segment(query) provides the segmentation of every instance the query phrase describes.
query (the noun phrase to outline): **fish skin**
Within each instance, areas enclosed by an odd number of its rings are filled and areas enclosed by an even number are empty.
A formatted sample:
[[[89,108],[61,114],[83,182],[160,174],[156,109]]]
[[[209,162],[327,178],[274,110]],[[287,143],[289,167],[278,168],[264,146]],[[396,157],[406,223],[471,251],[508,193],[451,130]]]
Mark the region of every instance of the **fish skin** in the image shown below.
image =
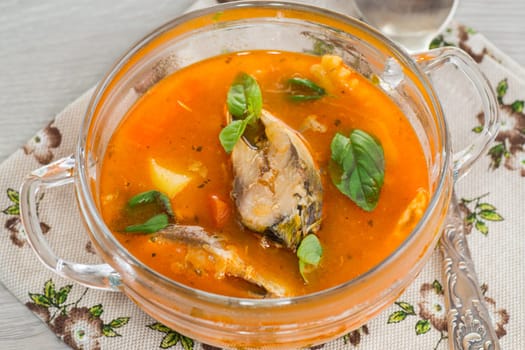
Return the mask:
[[[264,109],[259,120],[263,122],[265,135],[254,147],[243,141],[237,142],[232,151],[232,161],[234,172],[234,180],[232,194],[241,221],[246,228],[265,235],[276,244],[295,251],[301,241],[307,234],[318,232],[321,223],[322,197],[323,192],[320,173],[306,144],[298,132],[293,129]]]

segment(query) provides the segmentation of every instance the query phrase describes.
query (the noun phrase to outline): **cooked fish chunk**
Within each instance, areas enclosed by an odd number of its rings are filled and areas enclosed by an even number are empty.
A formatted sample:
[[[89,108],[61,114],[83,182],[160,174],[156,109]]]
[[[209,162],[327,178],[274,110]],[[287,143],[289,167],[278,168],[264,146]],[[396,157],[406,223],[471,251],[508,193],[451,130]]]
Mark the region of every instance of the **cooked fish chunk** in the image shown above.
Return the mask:
[[[242,223],[248,229],[264,234],[275,242],[295,251],[302,238],[309,233],[314,233],[319,229],[321,221],[322,197],[322,187],[320,173],[306,144],[298,133],[267,111],[263,110],[260,120],[264,126],[264,136],[260,137],[254,147],[242,141],[236,143],[232,151],[232,159],[234,174],[234,182],[232,195]]]
[[[228,245],[224,237],[217,234],[208,233],[200,226],[170,225],[155,234],[155,240],[164,239],[180,242],[186,247],[185,259],[184,263],[188,269],[192,269],[199,274],[205,271],[209,273],[213,273],[215,278],[221,279],[228,276],[239,278],[262,288],[267,292],[266,297],[285,297],[293,295],[293,288],[287,284],[285,280],[276,274],[265,270],[259,269],[245,261],[232,246]]]

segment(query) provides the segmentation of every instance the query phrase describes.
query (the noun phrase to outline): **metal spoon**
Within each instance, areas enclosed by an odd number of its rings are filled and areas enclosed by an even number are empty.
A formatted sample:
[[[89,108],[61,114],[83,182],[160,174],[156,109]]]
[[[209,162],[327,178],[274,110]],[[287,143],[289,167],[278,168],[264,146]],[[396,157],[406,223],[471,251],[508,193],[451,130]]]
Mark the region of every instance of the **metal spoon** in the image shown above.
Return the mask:
[[[447,315],[448,323],[448,335],[450,348],[454,350],[474,350],[481,349],[500,350],[500,345],[493,324],[482,294],[464,232],[465,226],[459,210],[457,198],[454,191],[448,212],[447,222],[441,240],[440,249],[442,253],[445,279],[445,300],[448,311]]]
[[[452,350],[474,350],[481,349],[500,350],[500,345],[492,321],[484,300],[464,232],[464,223],[459,210],[457,197],[454,190],[451,200],[446,223],[441,240],[440,248],[443,258],[443,262],[445,282],[445,301],[448,311],[447,316],[449,345]],[[410,52],[427,50],[431,39],[441,31],[449,22],[457,6],[457,0],[354,0],[362,18],[402,45]]]

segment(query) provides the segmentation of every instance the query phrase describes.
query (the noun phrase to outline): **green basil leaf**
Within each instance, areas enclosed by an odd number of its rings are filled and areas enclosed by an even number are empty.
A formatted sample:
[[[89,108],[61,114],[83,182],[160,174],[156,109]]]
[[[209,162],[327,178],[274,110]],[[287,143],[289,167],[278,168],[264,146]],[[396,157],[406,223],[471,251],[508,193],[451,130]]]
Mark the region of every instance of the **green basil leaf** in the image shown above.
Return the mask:
[[[380,191],[383,185],[385,168],[384,161],[384,155],[382,147],[372,136],[361,130],[355,129],[348,138],[340,134],[336,134],[331,142],[332,160],[340,167],[341,175],[332,179],[337,188],[363,209],[367,211],[372,211],[377,205],[379,197]]]
[[[132,208],[142,204],[153,203],[156,201],[159,191],[154,190],[150,190],[150,191],[143,192],[136,195],[131,198],[128,202],[128,206]]]
[[[154,216],[142,224],[132,225],[126,227],[124,232],[133,233],[139,232],[144,233],[154,233],[168,226],[169,222],[168,219],[168,215],[163,213]]]
[[[299,267],[299,271],[304,281],[308,283],[308,281],[306,277],[307,269],[307,265],[304,261],[300,260],[298,261]]]
[[[223,129],[221,131],[219,135],[219,139],[223,147],[227,153],[230,153],[235,145],[238,141],[246,129],[247,123],[245,120],[234,120]]]
[[[318,265],[322,255],[322,247],[318,238],[313,234],[309,234],[304,237],[299,246],[297,251],[297,255],[300,260],[308,264],[316,266]]]
[[[294,101],[305,101],[316,100],[322,98],[326,93],[325,89],[319,86],[310,80],[309,79],[301,78],[294,77],[294,78],[287,79],[292,88],[290,98]]]
[[[227,106],[230,113],[235,119],[254,118],[258,118],[262,110],[262,94],[259,86],[255,78],[245,73],[241,73],[236,78],[234,82],[231,86],[227,94]]]
[[[243,74],[243,86],[245,91],[247,106],[248,115],[250,119],[250,124],[256,121],[260,115],[262,111],[262,94],[259,86],[256,80],[251,76],[247,74]]]
[[[296,86],[308,89],[315,93],[319,95],[323,95],[326,93],[325,89],[308,79],[294,77],[294,78],[287,79],[289,83]]]
[[[128,202],[128,207],[133,208],[139,205],[153,203],[158,203],[162,208],[170,217],[174,218],[174,213],[171,204],[170,200],[167,195],[159,191],[155,190],[152,190],[140,193],[132,197]]]
[[[318,95],[302,95],[298,94],[296,95],[292,95],[291,94],[290,99],[297,102],[306,101],[316,100],[321,98],[324,96]]]
[[[234,83],[230,88],[227,94],[227,105],[229,113],[234,117],[238,119],[242,118],[247,109],[247,104],[245,92],[242,84],[238,83]]]
[[[173,211],[169,197],[165,194],[161,192],[158,192],[157,202],[158,202],[163,209],[168,215],[170,217],[174,219],[175,215]]]
[[[296,253],[299,260],[299,270],[304,280],[307,282],[305,275],[308,269],[309,268],[318,266],[322,256],[323,250],[320,242],[318,238],[313,234],[309,234],[304,237],[300,243]]]
[[[331,158],[338,164],[343,164],[346,154],[349,153],[350,140],[346,137],[339,133],[336,133],[333,138],[331,144]]]
[[[262,94],[259,86],[256,80],[251,76],[245,73],[241,73],[236,77],[227,94],[227,104],[228,110],[231,115],[233,120],[224,128],[220,131],[219,138],[221,144],[227,153],[230,153],[235,145],[244,133],[248,126],[255,126],[262,111]]]

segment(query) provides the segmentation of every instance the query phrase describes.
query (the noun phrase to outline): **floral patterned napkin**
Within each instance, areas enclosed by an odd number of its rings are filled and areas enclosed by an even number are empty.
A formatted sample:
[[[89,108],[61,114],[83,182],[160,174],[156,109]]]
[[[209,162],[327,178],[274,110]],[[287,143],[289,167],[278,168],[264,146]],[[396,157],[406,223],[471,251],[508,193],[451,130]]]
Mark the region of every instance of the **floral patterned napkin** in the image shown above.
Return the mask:
[[[463,26],[454,26],[432,41],[432,47],[452,45],[461,47],[477,61],[497,93],[501,112],[501,130],[489,150],[477,163],[471,173],[458,184],[457,191],[460,199],[469,241],[482,289],[502,346],[506,349],[520,349],[525,341],[525,271],[522,267],[522,260],[525,255],[525,240],[522,236],[525,193],[525,115],[524,111],[525,89],[525,71],[477,33]],[[91,95],[91,89],[76,100],[0,166],[0,280],[14,295],[48,325],[50,330],[74,349],[214,349],[209,345],[199,343],[151,319],[122,294],[91,290],[61,278],[43,267],[30,249],[20,222],[18,189],[26,174],[43,165],[73,152],[80,123]],[[437,251],[419,276],[396,303],[367,324],[327,344],[319,345],[314,349],[447,349],[447,336],[440,256]],[[60,256],[76,261],[94,263],[98,259],[80,222],[78,210],[70,204],[74,200],[72,186],[46,192],[40,203],[41,226],[51,244]],[[450,76],[435,76],[434,83],[444,102],[454,140],[472,139],[478,130],[480,111],[477,103],[460,88],[452,71]]]

